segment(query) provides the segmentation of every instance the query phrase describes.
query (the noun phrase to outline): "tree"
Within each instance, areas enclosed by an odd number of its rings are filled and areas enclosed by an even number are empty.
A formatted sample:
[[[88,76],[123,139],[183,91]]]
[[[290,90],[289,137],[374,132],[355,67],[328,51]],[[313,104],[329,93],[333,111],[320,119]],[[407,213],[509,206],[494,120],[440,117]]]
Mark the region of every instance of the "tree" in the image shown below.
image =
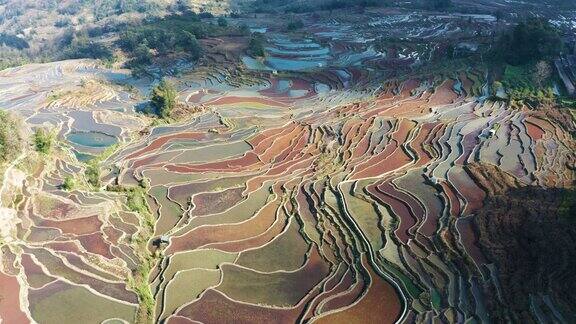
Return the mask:
[[[137,65],[147,65],[151,63],[153,57],[149,49],[146,44],[141,44],[136,47],[136,48],[134,52],[134,59],[132,60],[132,64]]]
[[[129,30],[124,32],[119,35],[118,44],[123,50],[128,51],[134,51],[140,43],[140,39],[139,34],[131,30]]]
[[[223,27],[227,27],[228,25],[228,24],[227,20],[223,17],[219,17],[217,21],[218,25],[218,26]]]
[[[159,116],[163,118],[168,118],[176,105],[177,92],[172,83],[164,79],[152,90],[151,99],[151,104],[154,109]]]
[[[539,61],[535,66],[534,68],[533,75],[532,75],[534,83],[541,87],[551,76],[552,74],[552,69],[549,63],[545,61]]]

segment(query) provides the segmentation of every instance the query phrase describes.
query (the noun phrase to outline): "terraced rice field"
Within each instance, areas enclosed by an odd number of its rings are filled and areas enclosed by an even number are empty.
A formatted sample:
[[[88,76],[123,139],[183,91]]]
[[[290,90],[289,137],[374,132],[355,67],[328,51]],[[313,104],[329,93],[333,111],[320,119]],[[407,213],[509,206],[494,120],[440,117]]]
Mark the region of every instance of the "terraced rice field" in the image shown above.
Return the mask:
[[[119,78],[144,92],[151,86],[122,73],[99,68],[89,61],[68,61],[0,71],[4,106],[25,116],[29,125],[51,125],[58,130],[64,151],[51,162],[14,161],[3,176],[1,222],[2,232],[0,279],[0,316],[7,324],[34,321],[41,323],[131,323],[142,306],[141,292],[131,279],[142,267],[143,255],[154,255],[147,278],[152,299],[151,317],[162,323],[228,323],[309,322],[326,323],[465,322],[486,319],[486,294],[498,290],[471,223],[486,194],[465,168],[472,163],[490,163],[508,172],[524,183],[547,186],[575,180],[564,164],[570,151],[560,128],[533,112],[509,109],[505,104],[483,100],[473,88],[482,73],[475,71],[456,73],[449,77],[401,79],[381,85],[362,67],[366,60],[378,59],[377,53],[342,56],[343,47],[326,48],[312,41],[274,37],[269,52],[286,58],[264,62],[272,69],[298,70],[307,63],[324,69],[302,75],[261,74],[256,85],[234,85],[225,72],[216,69],[206,76],[188,75],[178,84],[181,100],[207,108],[179,124],[159,126],[140,132],[148,121],[133,109],[143,99],[116,85],[102,82],[98,92],[61,91],[63,82],[78,84],[82,77],[111,79]],[[86,166],[75,157],[80,153],[95,155],[118,142],[120,147],[104,163],[103,181],[129,187],[143,181],[152,219],[148,220],[130,208],[123,193],[81,187],[68,193],[57,188],[66,175],[82,174]],[[316,33],[334,38],[342,45],[358,36],[336,34],[316,27]],[[164,235],[169,242],[158,249],[151,242]],[[152,231],[148,242],[138,242],[146,228]],[[374,25],[391,23],[374,20]]]

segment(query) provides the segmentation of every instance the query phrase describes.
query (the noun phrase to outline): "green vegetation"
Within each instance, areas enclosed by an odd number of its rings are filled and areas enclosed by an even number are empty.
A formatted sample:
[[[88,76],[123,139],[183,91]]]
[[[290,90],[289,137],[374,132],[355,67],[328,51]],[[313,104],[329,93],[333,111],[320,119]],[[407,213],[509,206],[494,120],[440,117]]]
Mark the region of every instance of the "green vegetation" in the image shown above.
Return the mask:
[[[263,35],[258,33],[252,35],[250,40],[249,43],[248,51],[252,56],[259,57],[264,57],[265,55],[265,51],[264,46],[265,40]]]
[[[86,168],[84,173],[86,178],[87,183],[92,186],[92,189],[99,190],[102,185],[100,178],[101,176],[100,163],[105,160],[115,152],[118,148],[119,144],[114,144],[90,160],[86,161]]]
[[[304,27],[304,24],[302,20],[298,19],[297,19],[289,22],[286,27],[286,30],[290,32],[298,30]]]
[[[193,12],[188,11],[181,15],[171,15],[162,19],[150,20],[143,24],[129,27],[126,31],[122,32],[117,43],[132,59],[129,65],[131,67],[138,67],[142,65],[150,64],[153,57],[152,52],[159,56],[165,56],[169,54],[178,53],[187,55],[192,60],[197,60],[201,54],[201,48],[197,40],[212,36],[219,36],[234,33],[234,31],[228,27],[227,21],[222,17],[218,21],[218,25],[209,24],[201,21],[201,17]]]
[[[0,109],[0,165],[5,163],[11,161],[16,158],[21,151],[23,139],[18,131],[14,131],[20,129],[19,121],[14,117],[10,114]]]
[[[85,171],[85,175],[88,183],[95,188],[99,188],[101,186],[100,175],[100,169],[97,163],[97,162],[93,161],[93,160],[89,162]]]
[[[453,6],[453,4],[451,0],[425,0],[424,6],[427,8],[435,10],[444,10],[449,8]]]
[[[553,91],[551,79],[553,72],[550,60],[558,55],[562,49],[562,43],[558,31],[548,21],[541,19],[534,18],[523,21],[510,30],[504,33],[497,42],[491,53],[494,59],[494,64],[501,67],[503,72],[500,78],[495,81],[492,87],[494,91],[503,86],[508,96],[508,100],[513,108],[517,108],[525,106],[535,108],[541,105],[554,105],[557,99]]]
[[[244,31],[229,25],[226,17],[220,17],[216,24],[201,20],[205,18],[214,18],[210,12],[194,13],[188,1],[179,1],[175,4],[170,2],[127,0],[82,1],[61,3],[51,1],[47,4],[28,4],[19,9],[23,14],[29,10],[39,10],[55,17],[46,27],[60,30],[48,36],[55,36],[40,39],[41,51],[27,43],[38,39],[37,31],[44,26],[33,22],[24,23],[24,27],[11,26],[0,34],[0,69],[16,66],[32,62],[46,62],[65,59],[77,59],[84,58],[99,59],[109,66],[116,60],[114,53],[120,47],[129,59],[126,66],[134,71],[136,75],[145,73],[145,67],[155,62],[154,58],[164,58],[171,55],[177,55],[191,61],[197,60],[201,55],[202,50],[198,39],[209,37],[241,35]],[[25,26],[32,31],[24,38],[19,35]],[[118,40],[112,43],[108,42],[109,37],[95,39],[103,36],[118,36]],[[5,17],[0,17],[5,19],[7,25],[18,25],[22,22],[13,22]],[[139,13],[147,15],[138,15],[117,17],[127,13]]]
[[[534,108],[542,104],[553,104],[556,99],[549,80],[550,76],[540,75],[534,68],[529,65],[519,66],[506,65],[502,79],[502,85],[506,88],[510,103],[513,108],[518,108],[523,106],[527,106]],[[499,86],[496,82],[492,87]]]
[[[219,17],[217,21],[218,25],[218,26],[223,27],[228,27],[228,21],[223,17]]]
[[[148,281],[151,269],[154,265],[154,258],[151,256],[147,256],[141,258],[138,268],[134,270],[131,277],[128,282],[128,286],[136,292],[139,298],[140,306],[137,314],[136,323],[150,323],[153,321],[153,317],[155,306],[155,301]],[[141,248],[145,249],[145,245]]]
[[[131,211],[139,213],[141,215],[145,215],[150,214],[149,208],[145,198],[145,193],[144,188],[140,187],[131,187],[126,191],[127,195],[127,206]],[[154,224],[151,223],[147,225]],[[151,220],[147,220],[147,222],[149,221]]]
[[[177,92],[172,83],[168,81],[163,79],[152,91],[151,97],[150,99],[152,107],[155,110],[156,114],[162,118],[168,118],[173,110],[176,106]]]
[[[497,59],[502,60],[508,64],[518,66],[518,65],[533,64],[539,61],[551,59],[559,54],[562,49],[562,42],[559,34],[555,27],[545,20],[536,18],[533,18],[517,24],[513,29],[506,32],[501,36],[497,43],[493,54]]]
[[[132,240],[139,257],[139,263],[137,268],[133,270],[132,276],[128,281],[128,285],[138,294],[140,305],[137,316],[136,323],[150,323],[153,319],[153,314],[155,307],[155,302],[149,282],[149,277],[151,270],[157,260],[158,255],[148,252],[147,244],[154,232],[154,220],[148,204],[146,200],[148,185],[146,181],[142,180],[139,185],[130,187],[118,185],[110,185],[106,188],[109,191],[126,194],[126,205],[129,210],[138,214],[145,225]]]
[[[559,216],[561,219],[565,219],[572,223],[576,223],[576,189],[572,188],[573,189],[566,189],[561,203],[558,209]]]
[[[73,178],[70,176],[66,176],[60,188],[63,190],[68,191],[69,191],[73,190],[75,186],[75,182]]]
[[[58,6],[57,11],[61,14],[75,15],[79,13],[83,7],[90,6],[96,20],[101,20],[108,17],[124,14],[124,13],[137,12],[144,13],[153,11],[159,9],[159,5],[153,1],[147,0],[144,1],[140,0],[102,0],[98,1],[74,1],[66,2],[66,5],[62,5]]]
[[[362,8],[386,5],[388,1],[376,0],[331,0],[327,1],[309,2],[305,4],[303,3],[291,4],[284,9],[285,12],[294,13],[300,13],[311,12],[319,10],[328,10],[330,11],[340,9],[357,7],[358,8]],[[273,12],[276,8],[286,4],[286,1],[276,0],[261,0],[254,3],[257,12]]]
[[[43,154],[49,154],[53,146],[54,142],[54,136],[51,132],[47,131],[42,128],[38,128],[34,134],[34,142],[35,150]]]
[[[148,189],[148,185],[145,181],[141,181],[138,186],[132,186],[110,185],[107,187],[107,191],[123,193],[126,195],[126,205],[130,211],[137,213],[144,218],[145,222],[147,226],[147,229],[152,230],[154,226],[154,221],[151,214],[150,209],[146,200],[146,190]]]
[[[63,51],[62,58],[67,59],[74,59],[85,58],[100,59],[106,61],[110,61],[114,58],[112,51],[107,47],[100,43],[90,41],[88,37],[84,32],[78,35],[74,35],[70,41],[70,45]]]
[[[41,63],[70,58],[95,58],[99,59],[109,54],[109,49],[97,42],[85,42],[77,44],[72,44],[73,39],[86,34],[90,37],[97,37],[107,33],[125,30],[127,21],[137,20],[143,15],[134,15],[128,19],[117,17],[124,14],[137,13],[155,16],[168,10],[168,2],[160,2],[152,0],[102,0],[96,1],[74,0],[72,1],[0,1],[0,5],[4,8],[0,18],[6,27],[0,34],[0,69],[21,65],[33,62]],[[39,13],[43,18],[36,17]],[[30,32],[22,33],[25,29]],[[25,21],[21,17],[28,17]]]
[[[29,45],[27,41],[17,36],[4,33],[0,33],[0,45],[1,45],[14,48],[20,50],[24,49],[29,48]]]

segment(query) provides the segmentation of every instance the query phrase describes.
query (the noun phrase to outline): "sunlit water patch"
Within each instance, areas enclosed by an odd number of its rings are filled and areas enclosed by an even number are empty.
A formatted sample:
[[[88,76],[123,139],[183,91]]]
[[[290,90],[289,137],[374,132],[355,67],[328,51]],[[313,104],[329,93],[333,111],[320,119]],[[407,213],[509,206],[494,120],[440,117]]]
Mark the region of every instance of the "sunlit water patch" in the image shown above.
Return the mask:
[[[108,147],[117,143],[118,139],[114,136],[99,132],[83,132],[75,131],[67,134],[67,140],[74,144],[87,147],[96,148],[103,148]]]

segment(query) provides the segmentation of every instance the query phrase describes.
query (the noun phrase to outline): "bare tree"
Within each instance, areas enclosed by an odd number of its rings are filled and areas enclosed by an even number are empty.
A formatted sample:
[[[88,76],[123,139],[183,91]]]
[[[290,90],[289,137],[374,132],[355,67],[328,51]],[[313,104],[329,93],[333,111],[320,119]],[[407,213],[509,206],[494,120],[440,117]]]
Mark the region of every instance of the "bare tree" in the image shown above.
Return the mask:
[[[538,86],[542,86],[545,82],[545,81],[549,79],[552,73],[552,69],[549,63],[545,61],[539,61],[536,65],[534,69],[533,75],[532,75],[534,83],[538,85]]]

